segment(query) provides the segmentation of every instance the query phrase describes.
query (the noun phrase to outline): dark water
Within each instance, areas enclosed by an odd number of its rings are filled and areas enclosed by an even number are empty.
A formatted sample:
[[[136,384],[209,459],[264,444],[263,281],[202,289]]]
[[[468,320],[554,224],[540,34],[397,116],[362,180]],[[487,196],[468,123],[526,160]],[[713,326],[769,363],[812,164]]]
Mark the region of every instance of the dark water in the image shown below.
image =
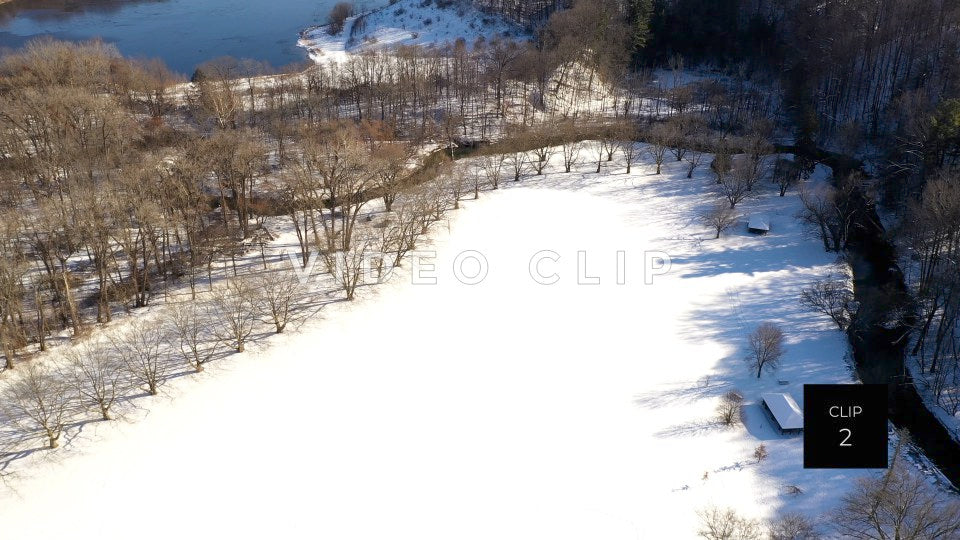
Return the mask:
[[[326,22],[330,9],[339,0],[15,0],[7,4],[0,4],[0,47],[17,47],[36,37],[47,36],[68,40],[84,40],[98,37],[117,46],[122,53],[129,56],[163,59],[173,70],[189,75],[199,63],[220,56],[258,59],[277,67],[307,60],[305,52],[296,46],[299,31],[306,27]],[[359,8],[374,7],[387,3],[382,0],[355,1]]]
[[[855,298],[860,304],[854,323],[848,332],[859,375],[864,383],[887,384],[889,392],[890,417],[895,426],[908,431],[913,441],[955,486],[960,488],[960,446],[924,403],[906,370],[904,364],[908,341],[905,337],[916,326],[910,296],[897,262],[897,254],[874,207],[863,194],[858,194],[862,211],[858,213],[852,226],[848,255],[853,269]],[[852,171],[862,172],[867,177],[862,165],[849,157],[821,152],[823,161],[833,168],[835,177],[842,177]],[[909,313],[904,317],[892,317],[891,313]],[[894,327],[887,327],[885,321],[898,321]]]

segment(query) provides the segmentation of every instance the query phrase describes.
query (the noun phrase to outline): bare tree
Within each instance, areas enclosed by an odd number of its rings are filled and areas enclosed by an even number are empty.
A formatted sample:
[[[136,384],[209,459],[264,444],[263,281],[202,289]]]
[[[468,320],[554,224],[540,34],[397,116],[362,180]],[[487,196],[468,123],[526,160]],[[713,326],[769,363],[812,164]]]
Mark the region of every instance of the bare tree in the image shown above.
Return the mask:
[[[198,92],[195,101],[201,113],[210,118],[214,119],[218,128],[222,130],[237,128],[238,121],[243,109],[242,99],[234,87],[234,81],[239,75],[239,65],[235,59],[221,58],[206,63],[200,66],[196,72],[202,75],[195,80]]]
[[[716,178],[716,184],[722,184],[732,169],[733,165],[733,159],[728,149],[724,145],[715,152],[714,158],[711,163],[710,167]]]
[[[202,150],[206,157],[207,167],[211,169],[217,182],[217,188],[221,206],[220,213],[228,227],[230,222],[226,214],[230,207],[234,208],[237,222],[244,238],[249,236],[250,228],[249,223],[253,215],[254,208],[251,203],[257,183],[267,170],[266,159],[267,150],[256,133],[248,130],[219,132],[202,143]]]
[[[694,88],[690,85],[672,87],[667,93],[668,102],[672,108],[676,111],[677,115],[682,117],[689,106],[694,100]],[[682,72],[682,63],[680,69]]]
[[[748,191],[753,191],[754,187],[758,184],[760,176],[757,173],[749,161],[745,160],[736,160],[730,175],[735,178],[741,183],[745,185]]]
[[[503,100],[506,78],[512,64],[516,62],[523,50],[515,41],[496,37],[481,51],[483,63],[486,67],[489,77],[493,81],[495,90],[495,100],[498,112],[503,112]]]
[[[603,163],[606,161],[612,161],[613,154],[618,147],[619,143],[618,139],[619,135],[618,130],[614,127],[605,125],[594,131],[596,138],[596,145],[594,149],[596,153],[597,168],[596,171],[599,174],[602,170]]]
[[[614,124],[605,126],[598,131],[598,137],[600,144],[600,150],[605,156],[606,162],[612,162],[615,154],[619,149],[624,139],[624,131],[622,127],[618,122]]]
[[[735,225],[739,217],[737,213],[724,201],[718,201],[706,210],[702,215],[703,222],[715,231],[715,239],[719,239],[722,233]]]
[[[633,164],[638,161],[642,154],[642,147],[636,143],[632,138],[623,142],[622,149],[626,163],[626,173],[631,175]]]
[[[165,116],[174,110],[176,106],[173,89],[177,83],[182,82],[181,77],[173,73],[162,61],[155,59],[141,62],[134,61],[135,74],[132,83],[135,94],[134,99],[145,107],[154,121],[161,124]]]
[[[356,290],[363,280],[365,268],[365,257],[373,239],[364,234],[360,234],[350,248],[325,255],[328,265],[331,269],[331,273],[342,288],[348,301],[352,301],[355,297]]]
[[[423,219],[422,224],[421,234],[425,234],[427,230],[427,225],[441,220],[449,209],[452,202],[452,197],[450,192],[442,179],[443,175],[438,175],[423,183],[416,189],[414,196],[421,210]]]
[[[556,138],[552,133],[548,132],[546,127],[542,127],[531,132],[529,136],[531,141],[534,145],[532,152],[531,164],[538,175],[542,175],[555,151],[553,146],[556,142]]]
[[[801,174],[801,169],[799,165],[796,161],[784,159],[780,158],[774,164],[773,178],[774,182],[779,186],[779,196],[784,197],[788,189],[799,181]]]
[[[240,277],[227,280],[225,285],[215,290],[213,304],[219,316],[215,333],[223,341],[227,343],[237,352],[244,352],[246,342],[254,330],[257,317],[257,291],[248,278],[244,277]]]
[[[759,540],[763,538],[762,529],[759,522],[740,516],[733,508],[721,509],[713,507],[697,511],[702,526],[698,531],[698,535],[708,540]]]
[[[26,291],[24,283],[28,268],[25,261],[24,254],[15,248],[15,240],[18,230],[10,230],[3,234],[0,247],[4,253],[0,257],[0,349],[3,353],[5,358],[3,369],[14,369],[18,349],[28,344],[22,325],[17,320],[22,320],[23,306],[23,301]],[[5,216],[0,216],[0,220],[8,227],[17,228],[16,221]]]
[[[757,178],[762,176],[767,157],[774,152],[774,147],[769,141],[773,131],[773,127],[772,123],[765,119],[756,118],[749,123],[748,132],[743,139],[743,145],[747,152],[747,156],[754,174]]]
[[[394,230],[390,233],[392,238],[392,250],[394,254],[393,267],[401,266],[403,259],[407,253],[415,249],[417,240],[425,227],[427,209],[418,198],[410,196],[409,200],[403,201],[395,215],[395,219],[388,225]]]
[[[648,149],[649,154],[657,166],[656,171],[657,176],[662,173],[662,166],[666,159],[667,154],[675,137],[674,131],[669,125],[662,123],[657,123],[650,127],[646,134],[647,139],[649,144]]]
[[[5,394],[5,406],[10,408],[10,415],[20,427],[29,433],[40,433],[45,439],[50,449],[58,447],[60,437],[66,426],[67,415],[72,403],[71,394],[68,387],[57,374],[33,364],[28,364],[21,375],[10,383]]]
[[[809,519],[801,514],[791,513],[783,515],[772,521],[769,525],[769,530],[770,540],[820,540],[823,536],[818,533],[816,529]]]
[[[480,158],[480,168],[483,172],[489,186],[494,190],[498,190],[502,177],[502,173],[506,157],[503,153],[491,152],[484,155]]]
[[[354,14],[354,8],[352,3],[348,2],[339,2],[333,6],[328,17],[329,21],[327,30],[330,35],[335,35],[340,33],[343,29],[346,20]]]
[[[518,182],[527,166],[529,159],[528,153],[518,150],[507,153],[507,162],[513,172],[514,182]]]
[[[684,158],[687,164],[687,177],[688,179],[692,178],[695,171],[701,166],[706,155],[702,148],[703,142],[699,140],[694,140],[685,154]]]
[[[454,205],[454,209],[459,209],[461,200],[465,190],[467,189],[467,175],[468,177],[467,167],[461,164],[457,164],[452,169],[450,173],[445,177],[450,190]]]
[[[677,162],[683,161],[688,150],[690,133],[692,130],[692,120],[686,115],[679,115],[669,118],[666,124],[670,141],[670,150]]]
[[[318,205],[326,250],[348,249],[361,211],[368,201],[366,193],[375,183],[370,171],[372,165],[369,148],[359,142],[359,136],[354,129],[334,124],[306,134],[304,143],[305,164],[310,171],[322,179],[314,198],[323,203]]]
[[[822,241],[826,251],[839,251],[846,248],[851,228],[860,209],[859,201],[857,196],[863,179],[855,173],[836,180],[837,187],[826,185],[801,189],[800,197],[804,207],[799,214],[799,218],[814,229]]]
[[[167,341],[165,330],[162,325],[142,320],[133,320],[126,329],[117,335],[110,336],[110,341],[118,357],[135,382],[139,384],[151,395],[157,395],[159,387],[172,372],[172,366],[168,360],[164,346]]]
[[[171,331],[168,335],[181,354],[182,358],[198,372],[203,371],[206,364],[214,359],[223,342],[212,332],[212,321],[216,320],[217,315],[207,305],[200,305],[195,302],[182,302],[174,305],[171,310],[169,320]]]
[[[377,146],[375,150],[371,168],[376,180],[373,187],[379,191],[387,212],[392,211],[393,204],[406,179],[408,167],[414,156],[413,146],[401,143],[385,143]]]
[[[123,372],[123,363],[103,349],[87,343],[70,348],[64,355],[67,362],[65,376],[79,397],[81,405],[96,409],[104,420],[110,420],[112,407],[124,391]]]
[[[283,332],[288,325],[294,318],[294,308],[300,292],[300,284],[294,273],[284,268],[264,272],[258,275],[253,285],[258,288],[259,312],[273,324],[278,334]]]
[[[777,368],[785,352],[784,347],[784,333],[779,326],[771,322],[763,322],[749,335],[748,346],[749,353],[747,359],[752,369],[756,370],[758,379],[764,370],[772,370]]]
[[[719,184],[719,193],[726,199],[729,204],[730,209],[734,209],[736,205],[748,197],[752,186],[748,180],[741,175],[733,174],[724,174]]]
[[[561,147],[565,171],[566,173],[570,173],[573,166],[579,162],[580,154],[583,148],[583,142],[579,138],[579,134],[577,126],[571,121],[563,123],[560,127],[561,139]]]
[[[882,475],[865,477],[858,480],[856,487],[844,497],[840,508],[833,516],[832,523],[836,531],[845,538],[879,540],[946,540],[960,537],[960,503],[944,496],[922,476],[910,470],[910,466],[904,463],[902,453],[905,442],[900,438],[891,465]]]
[[[22,331],[14,321],[8,320],[0,324],[0,349],[4,354],[4,362],[3,369],[10,370],[14,369],[16,364],[15,361],[17,354],[17,350],[24,340],[22,338]]]
[[[732,390],[725,393],[721,398],[721,400],[717,407],[717,413],[719,422],[726,426],[731,426],[740,421],[743,398],[742,394],[736,390]]]
[[[484,183],[485,177],[483,173],[482,166],[480,163],[473,163],[469,166],[470,176],[472,180],[474,199],[475,200],[479,199],[479,195]]]
[[[803,306],[829,316],[837,326],[839,330],[844,331],[849,325],[851,321],[851,303],[854,298],[853,293],[846,281],[837,279],[824,279],[817,282],[801,291],[800,301]]]

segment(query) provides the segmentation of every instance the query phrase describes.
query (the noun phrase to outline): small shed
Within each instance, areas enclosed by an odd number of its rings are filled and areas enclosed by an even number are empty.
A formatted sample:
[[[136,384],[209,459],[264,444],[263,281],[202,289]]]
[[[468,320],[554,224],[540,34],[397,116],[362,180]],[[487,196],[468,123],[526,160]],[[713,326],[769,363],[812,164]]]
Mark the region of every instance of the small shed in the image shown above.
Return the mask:
[[[803,412],[791,395],[786,393],[766,393],[761,395],[763,407],[773,420],[781,434],[798,434],[802,432],[804,423],[803,418]]]
[[[748,225],[748,231],[755,234],[767,234],[770,230],[770,221],[768,217],[764,215],[753,215],[749,218]]]

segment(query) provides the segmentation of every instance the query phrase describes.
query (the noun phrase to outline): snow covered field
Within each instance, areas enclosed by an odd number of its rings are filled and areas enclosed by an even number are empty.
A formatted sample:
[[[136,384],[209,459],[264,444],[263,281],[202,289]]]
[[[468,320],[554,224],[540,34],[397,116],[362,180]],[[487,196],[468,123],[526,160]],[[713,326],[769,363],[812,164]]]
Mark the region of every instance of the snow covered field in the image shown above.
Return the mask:
[[[363,289],[357,302],[333,304],[294,334],[269,338],[197,375],[171,382],[164,396],[138,401],[148,411],[139,422],[90,423],[60,452],[0,490],[0,520],[3,538],[51,538],[70,528],[70,538],[410,538],[425,539],[694,538],[699,508],[731,506],[747,517],[764,518],[795,510],[822,519],[862,471],[802,470],[802,438],[778,436],[755,402],[763,391],[789,391],[802,404],[802,384],[851,382],[844,336],[823,316],[804,311],[797,300],[800,288],[833,271],[833,259],[793,219],[800,202],[793,192],[783,200],[764,184],[764,195],[737,205],[744,215],[760,211],[772,218],[769,236],[747,234],[744,221],[718,241],[699,223],[696,214],[710,203],[711,176],[704,168],[688,181],[680,164],[666,163],[663,176],[639,165],[630,176],[616,160],[601,176],[590,163],[564,175],[558,156],[545,177],[530,176],[465,204],[433,238],[435,285],[412,285],[410,264],[387,284]],[[781,323],[788,336],[783,368],[758,380],[744,363],[746,336],[760,321]],[[746,396],[745,425],[725,430],[714,421],[719,396],[736,387]],[[488,264],[486,280],[474,285],[461,284],[453,274],[453,260],[468,249],[484,254]],[[669,272],[644,283],[645,251],[666,252],[673,262]],[[540,262],[540,273],[559,277],[554,285],[538,284],[529,274],[532,255],[550,249],[561,258]],[[578,252],[586,252],[585,276],[600,278],[598,285],[578,285]],[[624,284],[618,284],[617,251],[625,252]],[[770,456],[758,464],[752,454],[762,443]],[[468,261],[465,274],[478,270]]]
[[[336,35],[330,36],[325,25],[305,31],[298,44],[308,51],[312,59],[319,62],[336,61],[343,58],[343,54],[383,48],[391,48],[404,45],[439,46],[451,44],[462,37],[469,46],[481,38],[488,41],[500,37],[519,38],[522,34],[519,27],[495,15],[486,14],[478,10],[470,2],[453,2],[447,7],[439,7],[435,1],[425,5],[423,0],[402,0],[368,13],[348,18],[342,31]],[[358,17],[362,21],[353,32]]]

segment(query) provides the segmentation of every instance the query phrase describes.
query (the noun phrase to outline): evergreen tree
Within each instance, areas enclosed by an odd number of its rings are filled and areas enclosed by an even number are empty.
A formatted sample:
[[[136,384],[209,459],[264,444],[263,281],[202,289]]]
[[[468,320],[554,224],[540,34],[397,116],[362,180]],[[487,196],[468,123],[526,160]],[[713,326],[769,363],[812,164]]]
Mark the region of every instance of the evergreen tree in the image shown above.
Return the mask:
[[[653,0],[628,0],[628,5],[627,20],[630,30],[630,38],[631,52],[635,55],[640,53],[645,47],[651,36],[650,21],[653,10]]]

